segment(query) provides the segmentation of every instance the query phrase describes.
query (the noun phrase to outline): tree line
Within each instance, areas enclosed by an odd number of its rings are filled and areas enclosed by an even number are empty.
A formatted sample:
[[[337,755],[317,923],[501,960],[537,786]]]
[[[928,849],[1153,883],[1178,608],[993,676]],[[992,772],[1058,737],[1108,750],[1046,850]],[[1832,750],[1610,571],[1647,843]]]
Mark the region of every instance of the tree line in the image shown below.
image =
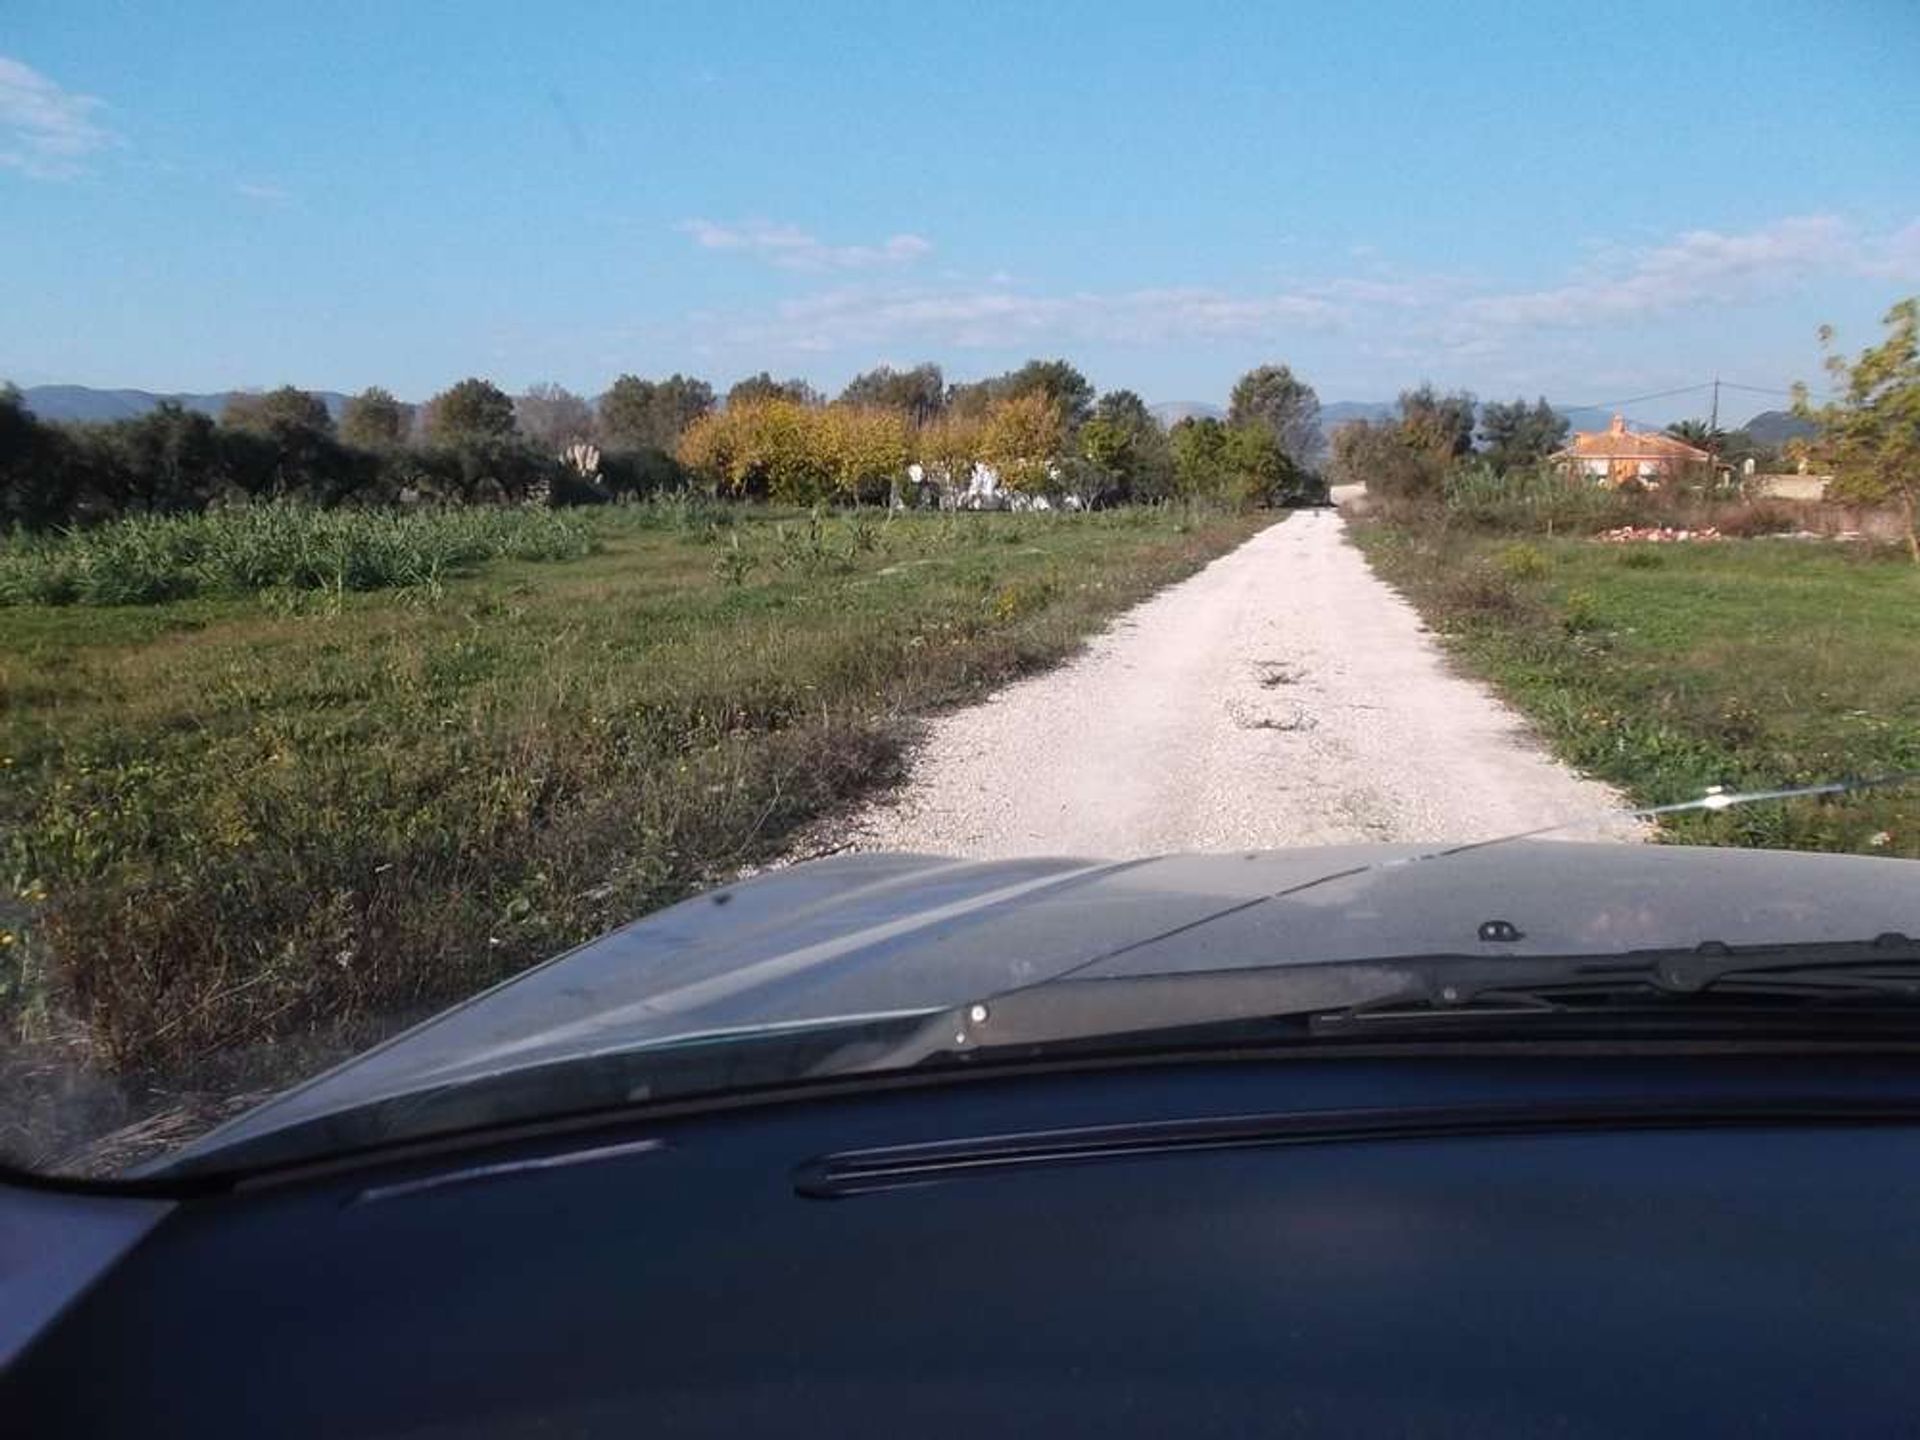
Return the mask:
[[[514,502],[545,495],[562,504],[680,485],[686,477],[669,453],[685,424],[714,403],[710,387],[677,375],[657,383],[623,375],[595,408],[555,386],[538,386],[515,399],[484,379],[466,378],[417,408],[374,386],[347,400],[337,422],[320,397],[292,386],[231,397],[218,419],[167,401],[137,418],[101,423],[52,423],[34,418],[11,387],[0,389],[0,528],[44,529],[131,514],[186,513],[237,500],[292,500],[320,506],[393,504],[411,496],[455,503]],[[563,458],[567,445],[604,436],[610,448],[592,477]]]
[[[832,401],[803,380],[750,375],[719,396],[706,381],[677,374],[658,381],[623,374],[595,401],[549,383],[513,397],[482,377],[464,379],[416,408],[376,386],[347,399],[337,420],[318,396],[292,386],[233,396],[217,419],[168,402],[133,420],[63,424],[36,419],[11,387],[0,388],[0,528],[46,529],[135,513],[181,513],[238,500],[290,499],[321,506],[393,504],[412,497],[454,503],[520,502],[589,503],[697,485],[716,495],[800,503],[926,500],[907,479],[914,465],[924,480],[963,484],[976,465],[991,466],[1006,489],[1068,497],[1087,507],[1186,497],[1236,505],[1295,503],[1316,492],[1320,405],[1312,389],[1283,366],[1263,366],[1240,379],[1226,420],[1184,420],[1167,431],[1132,390],[1097,391],[1069,361],[1037,359],[999,376],[950,384],[936,364],[858,374]]]
[[[1441,392],[1429,383],[1399,394],[1396,414],[1385,419],[1350,421],[1331,435],[1327,475],[1332,484],[1365,484],[1372,492],[1399,499],[1439,494],[1449,472],[1473,459],[1501,474],[1538,465],[1565,444],[1570,423],[1542,397],[1534,401],[1491,402],[1482,407],[1468,390]]]
[[[1544,398],[1480,404],[1470,391],[1439,392],[1430,383],[1401,393],[1395,414],[1380,420],[1348,422],[1331,435],[1327,477],[1334,484],[1367,483],[1377,493],[1404,498],[1438,493],[1449,473],[1462,466],[1476,466],[1497,476],[1537,468],[1567,444],[1571,424]],[[1708,452],[1715,461],[1737,470],[1748,459],[1769,470],[1784,463],[1780,452],[1741,430],[1726,431],[1697,418],[1666,425],[1664,433]]]
[[[1000,376],[951,386],[931,363],[900,371],[885,366],[855,378],[834,402],[760,379],[730,394],[725,408],[699,416],[681,439],[677,458],[719,494],[807,504],[825,501],[927,503],[965,489],[982,466],[1008,491],[1066,501],[1083,508],[1184,498],[1239,507],[1297,503],[1319,492],[1313,465],[1319,440],[1317,396],[1283,366],[1265,366],[1241,378],[1227,420],[1189,419],[1165,430],[1136,392],[1123,389],[1099,393],[1076,368],[1064,360],[1036,360]]]

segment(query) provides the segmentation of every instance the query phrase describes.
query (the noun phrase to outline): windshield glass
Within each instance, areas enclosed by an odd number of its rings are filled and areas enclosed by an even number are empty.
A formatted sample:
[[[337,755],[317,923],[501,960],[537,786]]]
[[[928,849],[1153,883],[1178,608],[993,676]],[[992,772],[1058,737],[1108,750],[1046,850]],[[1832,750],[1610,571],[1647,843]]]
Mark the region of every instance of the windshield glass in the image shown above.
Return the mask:
[[[1920,217],[1910,93],[1920,27],[1896,7],[1642,17],[1635,55],[1703,55],[1740,29],[1739,94],[1601,79],[1624,51],[1617,15],[1569,15],[1501,44],[1418,7],[1326,17],[1220,12],[1176,32],[1143,11],[968,12],[912,38],[834,4],[775,28],[752,6],[628,16],[477,6],[455,27],[406,7],[359,18],[143,15],[82,3],[24,7],[0,48],[0,716],[0,1161],[52,1174],[142,1174],[266,1136],[303,1159],[394,1137],[917,1065],[950,1017],[1019,993],[1090,1005],[1078,983],[1162,980],[1168,1017],[1205,1014],[1208,976],[1416,958],[1484,965],[1677,949],[1862,944],[1920,929]]]

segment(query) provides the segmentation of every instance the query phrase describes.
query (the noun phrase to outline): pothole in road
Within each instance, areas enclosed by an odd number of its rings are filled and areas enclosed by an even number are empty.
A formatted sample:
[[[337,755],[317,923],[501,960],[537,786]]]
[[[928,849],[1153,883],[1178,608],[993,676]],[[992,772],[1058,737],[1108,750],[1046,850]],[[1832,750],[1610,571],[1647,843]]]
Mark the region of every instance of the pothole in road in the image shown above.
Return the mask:
[[[1229,716],[1237,727],[1244,730],[1262,730],[1282,732],[1302,732],[1317,729],[1318,722],[1316,718],[1303,712],[1280,715],[1255,712],[1238,705],[1229,705]]]
[[[1255,663],[1257,682],[1264,688],[1270,689],[1296,684],[1302,677],[1302,672],[1298,669],[1278,661],[1260,661]]]

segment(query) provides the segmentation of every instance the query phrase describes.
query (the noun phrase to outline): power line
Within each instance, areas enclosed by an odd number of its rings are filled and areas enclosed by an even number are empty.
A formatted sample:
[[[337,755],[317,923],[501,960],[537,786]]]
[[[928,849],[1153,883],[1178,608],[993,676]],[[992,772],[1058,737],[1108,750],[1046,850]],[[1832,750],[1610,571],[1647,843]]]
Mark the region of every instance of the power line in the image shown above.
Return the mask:
[[[1761,394],[1786,396],[1790,398],[1795,394],[1794,390],[1745,385],[1734,382],[1721,382],[1728,388]],[[1807,393],[1811,396],[1831,397],[1839,392],[1806,387]]]
[[[1664,391],[1630,397],[1623,399],[1591,403],[1584,405],[1570,405],[1565,408],[1573,409],[1616,409],[1652,400],[1661,399],[1707,389],[1714,383],[1709,381]]]
[[[1633,423],[1643,425],[1650,423],[1626,412],[1626,407],[1649,401],[1723,388],[1757,394],[1792,398],[1795,393],[1792,389],[1755,386],[1715,379],[1677,388],[1622,399],[1582,404],[1566,403],[1556,404],[1555,408],[1563,412],[1584,410],[1617,412]],[[1817,398],[1831,398],[1835,392],[1808,389],[1809,396]]]

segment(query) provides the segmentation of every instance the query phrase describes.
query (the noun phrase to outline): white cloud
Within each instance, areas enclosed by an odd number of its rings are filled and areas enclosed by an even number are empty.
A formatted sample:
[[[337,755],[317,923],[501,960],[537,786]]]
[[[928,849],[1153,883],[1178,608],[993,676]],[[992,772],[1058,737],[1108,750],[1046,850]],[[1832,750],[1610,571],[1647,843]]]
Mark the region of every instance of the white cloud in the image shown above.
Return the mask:
[[[1330,300],[1362,306],[1370,305],[1413,310],[1431,308],[1458,294],[1463,287],[1461,282],[1442,275],[1404,279],[1387,279],[1343,277],[1309,287],[1308,293]]]
[[[932,252],[933,245],[922,237],[908,233],[894,234],[877,245],[830,245],[797,226],[760,221],[727,224],[693,218],[676,227],[705,249],[745,253],[785,269],[801,271],[859,270],[907,264]]]
[[[1324,329],[1340,323],[1341,311],[1325,299],[1300,294],[1236,295],[1204,288],[1171,288],[1044,295],[991,283],[985,286],[940,288],[851,286],[789,299],[761,317],[715,318],[734,343],[817,351],[912,342],[969,349],[1087,340],[1151,343],[1181,338],[1275,335],[1302,328]]]
[[[1920,283],[1920,219],[1916,219],[1894,233],[1867,246],[1859,267],[1864,274],[1872,277],[1889,279],[1903,284]]]
[[[283,204],[291,199],[290,192],[275,184],[244,181],[235,181],[234,186],[235,192],[245,198],[267,204]]]
[[[1688,231],[1666,244],[1629,252],[1599,270],[1557,287],[1482,296],[1462,303],[1459,319],[1496,327],[1547,328],[1561,326],[1587,328],[1611,321],[1629,320],[1709,302],[1736,302],[1782,289],[1814,271],[1847,267],[1859,259],[1858,244],[1844,223],[1831,215],[1787,218],[1744,234],[1724,234],[1709,230]]]
[[[689,318],[699,343],[728,353],[933,353],[943,348],[1003,350],[1094,343],[1153,345],[1186,340],[1245,340],[1283,345],[1301,334],[1340,330],[1358,350],[1441,370],[1465,364],[1490,375],[1554,360],[1583,375],[1608,334],[1629,333],[1691,306],[1764,303],[1814,276],[1903,277],[1920,274],[1920,220],[1892,232],[1868,232],[1830,215],[1785,218],[1744,231],[1688,230],[1663,241],[1633,245],[1569,242],[1567,279],[1547,287],[1502,287],[1457,274],[1409,274],[1372,258],[1330,277],[1302,277],[1255,288],[1181,287],[1048,291],[999,271],[974,279],[945,269],[919,283],[873,279],[818,288],[751,310],[718,311]],[[691,224],[685,229],[708,248],[754,253],[796,270],[832,271],[825,254],[847,254],[873,265],[881,247],[828,248],[796,227]]]
[[[22,62],[0,55],[0,166],[37,178],[67,178],[81,172],[85,159],[113,142],[113,136],[95,118],[103,103],[92,97],[70,93]]]

